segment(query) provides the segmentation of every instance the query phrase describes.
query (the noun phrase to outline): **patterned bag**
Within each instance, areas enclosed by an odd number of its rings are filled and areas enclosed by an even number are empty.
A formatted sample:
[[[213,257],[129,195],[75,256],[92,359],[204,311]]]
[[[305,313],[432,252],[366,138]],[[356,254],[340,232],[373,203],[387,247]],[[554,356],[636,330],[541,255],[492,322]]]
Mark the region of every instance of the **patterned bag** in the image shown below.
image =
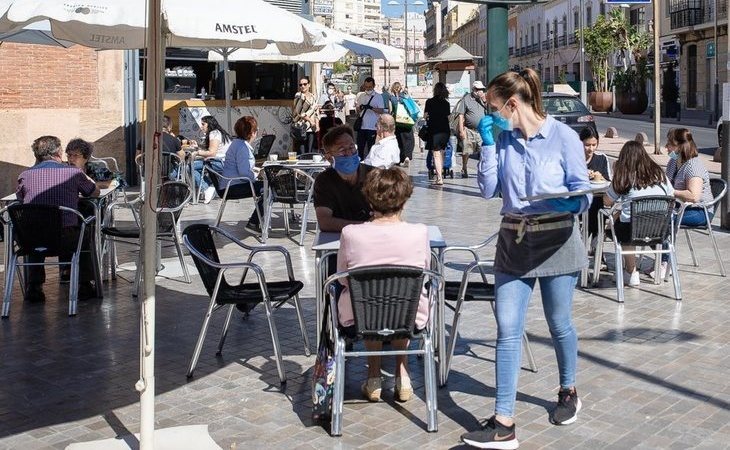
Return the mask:
[[[334,344],[331,340],[327,329],[327,325],[329,318],[329,302],[325,302],[325,306],[323,314],[322,328],[320,331],[320,342],[314,366],[312,382],[312,399],[313,403],[312,416],[314,420],[327,420],[331,417],[332,403],[334,388],[336,363],[334,357]]]

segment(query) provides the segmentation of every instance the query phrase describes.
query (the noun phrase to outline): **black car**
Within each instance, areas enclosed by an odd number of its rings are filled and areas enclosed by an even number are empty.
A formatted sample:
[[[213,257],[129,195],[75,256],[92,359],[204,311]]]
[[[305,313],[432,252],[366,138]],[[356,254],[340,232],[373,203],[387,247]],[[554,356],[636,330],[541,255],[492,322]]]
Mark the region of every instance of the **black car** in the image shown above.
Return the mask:
[[[585,105],[581,102],[579,98],[568,94],[552,93],[543,93],[543,106],[546,113],[551,115],[557,120],[564,123],[574,130],[578,133],[585,127],[590,127],[597,131],[593,116]]]

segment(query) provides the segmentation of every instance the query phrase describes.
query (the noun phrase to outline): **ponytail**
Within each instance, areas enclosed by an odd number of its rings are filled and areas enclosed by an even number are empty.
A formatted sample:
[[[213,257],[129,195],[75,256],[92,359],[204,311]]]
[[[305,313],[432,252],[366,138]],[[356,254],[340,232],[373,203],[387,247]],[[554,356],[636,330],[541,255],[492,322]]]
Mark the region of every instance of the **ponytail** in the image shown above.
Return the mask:
[[[501,74],[494,78],[489,84],[487,89],[490,94],[505,101],[515,95],[518,95],[523,102],[530,104],[534,113],[541,118],[545,118],[545,113],[542,106],[541,89],[541,81],[536,71],[530,68],[526,68],[519,72],[508,71]]]

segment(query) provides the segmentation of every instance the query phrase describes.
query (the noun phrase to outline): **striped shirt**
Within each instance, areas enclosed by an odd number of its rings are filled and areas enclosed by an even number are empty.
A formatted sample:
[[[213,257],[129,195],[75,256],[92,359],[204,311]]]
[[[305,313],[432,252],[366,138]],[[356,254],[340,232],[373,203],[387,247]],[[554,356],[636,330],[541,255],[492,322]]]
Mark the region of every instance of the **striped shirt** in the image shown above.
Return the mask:
[[[699,157],[694,157],[685,162],[679,167],[677,167],[677,160],[670,159],[667,165],[666,171],[667,175],[675,190],[688,190],[689,179],[697,177],[702,179],[702,192],[699,202],[710,202],[713,198],[709,181],[709,173]]]
[[[78,210],[79,195],[90,196],[96,189],[95,183],[86,176],[83,171],[75,167],[51,160],[41,162],[22,172],[18,178],[18,186],[16,192],[17,199],[23,204],[35,204],[63,206]],[[74,214],[64,213],[63,226],[78,226],[78,220]]]

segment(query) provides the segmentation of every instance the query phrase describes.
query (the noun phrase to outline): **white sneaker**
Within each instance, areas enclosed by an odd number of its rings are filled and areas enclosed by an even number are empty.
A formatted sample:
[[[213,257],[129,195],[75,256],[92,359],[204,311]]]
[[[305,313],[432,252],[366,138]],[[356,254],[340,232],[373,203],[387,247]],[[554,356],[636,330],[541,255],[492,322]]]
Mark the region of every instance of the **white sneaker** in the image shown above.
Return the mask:
[[[204,203],[207,204],[211,201],[215,194],[215,189],[213,186],[209,186],[204,192]]]
[[[635,270],[631,273],[630,273],[626,271],[623,272],[624,276],[624,284],[628,285],[629,286],[636,287],[640,285],[640,276],[638,271],[636,270]]]
[[[404,168],[408,168],[409,167],[410,159],[407,157],[406,157],[402,165]]]
[[[668,265],[668,263],[663,261],[660,266],[660,279],[665,279]],[[653,279],[655,276],[655,272],[652,270],[649,274],[649,276]]]

